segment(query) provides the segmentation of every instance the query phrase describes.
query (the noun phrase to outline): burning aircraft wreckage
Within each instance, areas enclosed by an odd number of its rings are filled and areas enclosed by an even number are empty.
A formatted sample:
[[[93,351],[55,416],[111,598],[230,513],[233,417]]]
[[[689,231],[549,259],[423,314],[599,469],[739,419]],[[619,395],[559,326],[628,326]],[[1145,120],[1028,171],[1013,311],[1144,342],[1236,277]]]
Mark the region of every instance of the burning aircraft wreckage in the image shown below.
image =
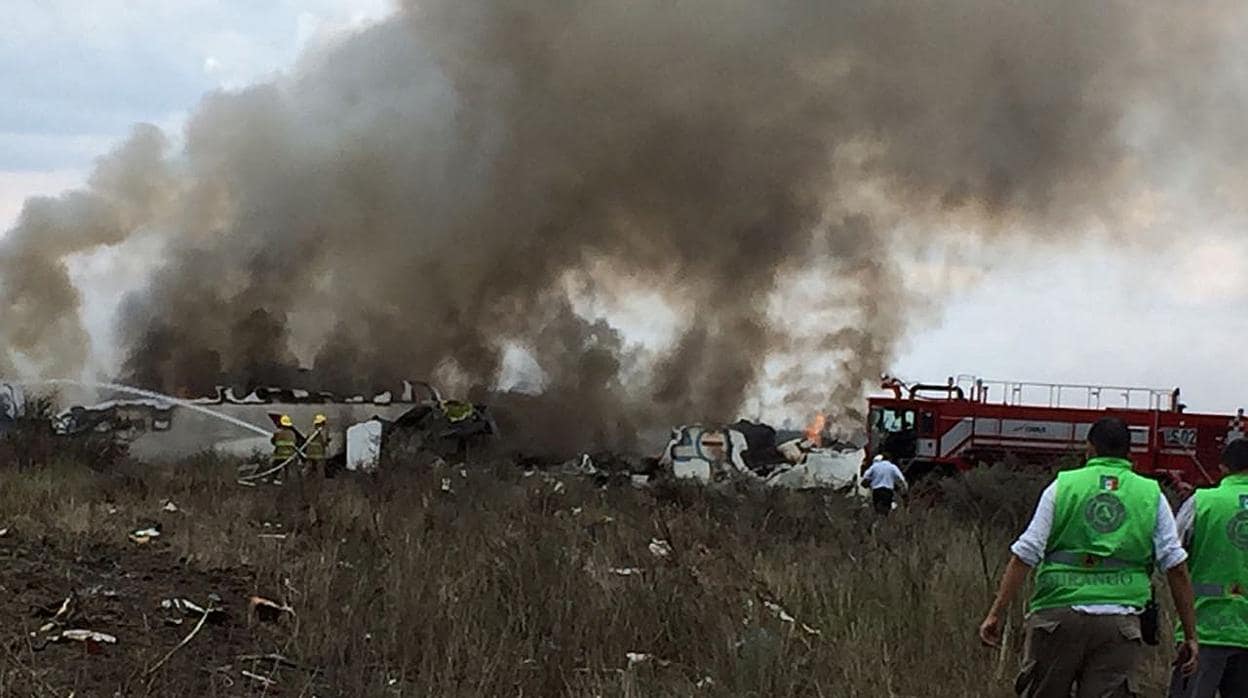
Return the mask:
[[[374,395],[343,397],[332,393],[280,387],[259,388],[239,398],[231,388],[218,388],[214,395],[184,399],[110,384],[108,392],[131,393],[97,402],[71,405],[51,414],[49,428],[59,438],[102,436],[124,445],[130,455],[140,460],[155,461],[209,452],[242,457],[261,455],[271,450],[268,434],[285,414],[299,429],[312,424],[316,414],[328,419],[329,461],[341,470],[370,472],[386,466],[388,454],[426,452],[447,458],[464,458],[470,449],[495,445],[501,432],[489,406],[445,399],[436,388],[424,382],[404,382],[400,389]],[[628,471],[638,482],[661,475],[704,482],[745,481],[796,489],[853,487],[866,453],[860,447],[832,439],[821,416],[802,431],[778,431],[767,424],[746,420],[723,426],[686,425],[671,429],[665,447],[657,440],[651,456],[632,459],[614,454],[583,455],[568,465],[585,474]],[[27,416],[27,393],[20,384],[0,383],[0,434]]]

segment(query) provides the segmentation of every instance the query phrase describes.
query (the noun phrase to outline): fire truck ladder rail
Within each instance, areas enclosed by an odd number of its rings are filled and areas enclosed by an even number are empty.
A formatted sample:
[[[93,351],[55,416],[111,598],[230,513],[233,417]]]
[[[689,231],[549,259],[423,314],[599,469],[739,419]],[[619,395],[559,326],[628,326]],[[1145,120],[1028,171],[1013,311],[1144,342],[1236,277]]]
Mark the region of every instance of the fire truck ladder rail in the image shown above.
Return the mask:
[[[1091,409],[1114,407],[1168,411],[1175,409],[1178,402],[1179,389],[1080,384],[1073,384],[996,380],[986,379],[972,375],[965,374],[957,376],[957,386],[965,385],[972,400],[979,402],[999,401],[1003,405],[1018,406],[1077,407]],[[1122,402],[1114,404],[1102,400],[1111,396],[1117,396]]]

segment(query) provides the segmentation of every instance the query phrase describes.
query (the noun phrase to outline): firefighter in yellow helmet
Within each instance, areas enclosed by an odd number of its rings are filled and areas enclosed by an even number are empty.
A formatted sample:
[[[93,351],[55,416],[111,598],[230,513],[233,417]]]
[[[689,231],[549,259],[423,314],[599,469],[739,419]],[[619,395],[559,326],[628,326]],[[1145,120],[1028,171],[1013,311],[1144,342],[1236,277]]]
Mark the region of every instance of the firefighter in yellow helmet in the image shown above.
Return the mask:
[[[289,415],[282,415],[279,419],[279,426],[271,438],[273,449],[271,460],[271,465],[275,467],[291,465],[296,459],[298,451],[297,437],[293,427],[293,421]]]
[[[303,509],[310,524],[316,524],[319,519],[318,505],[322,480],[325,476],[326,460],[329,442],[328,421],[325,415],[317,414],[313,420],[312,430],[304,444],[303,450],[306,461],[304,468],[301,488]]]
[[[314,418],[311,432],[304,446],[304,453],[307,463],[304,474],[316,477],[324,477],[326,460],[329,442],[327,417],[323,414],[317,414]]]

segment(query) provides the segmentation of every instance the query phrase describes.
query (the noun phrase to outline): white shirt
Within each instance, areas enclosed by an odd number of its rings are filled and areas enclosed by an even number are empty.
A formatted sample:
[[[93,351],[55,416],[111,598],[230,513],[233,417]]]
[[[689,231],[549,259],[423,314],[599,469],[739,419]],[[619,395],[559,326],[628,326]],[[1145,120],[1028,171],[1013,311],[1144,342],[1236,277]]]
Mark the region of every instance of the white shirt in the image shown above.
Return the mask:
[[[887,460],[881,460],[873,463],[863,474],[862,479],[868,482],[871,490],[883,488],[905,491],[908,485],[902,472],[896,465]]]
[[[1027,528],[1011,547],[1011,551],[1029,566],[1035,567],[1042,561],[1046,553],[1048,541],[1052,526],[1055,508],[1056,480],[1046,488],[1041,496],[1032,519]],[[1179,540],[1175,519],[1165,498],[1159,497],[1155,528],[1153,534],[1154,557],[1158,565],[1165,570],[1172,569],[1187,560],[1187,554]],[[1107,604],[1072,607],[1077,611],[1092,615],[1137,614],[1142,610],[1133,607]]]
[[[1193,492],[1182,505],[1176,517],[1176,524],[1178,535],[1185,548],[1190,546],[1194,530],[1195,520],[1195,493]]]

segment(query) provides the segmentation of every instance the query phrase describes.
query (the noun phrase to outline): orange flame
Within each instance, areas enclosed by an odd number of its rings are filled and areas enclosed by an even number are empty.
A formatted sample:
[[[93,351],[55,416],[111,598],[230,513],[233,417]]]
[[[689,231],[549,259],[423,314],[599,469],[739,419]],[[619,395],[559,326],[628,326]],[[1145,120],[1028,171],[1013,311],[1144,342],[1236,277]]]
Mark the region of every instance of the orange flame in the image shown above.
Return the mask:
[[[805,430],[805,439],[813,445],[817,447],[822,446],[823,433],[826,425],[826,416],[823,412],[819,412]]]

